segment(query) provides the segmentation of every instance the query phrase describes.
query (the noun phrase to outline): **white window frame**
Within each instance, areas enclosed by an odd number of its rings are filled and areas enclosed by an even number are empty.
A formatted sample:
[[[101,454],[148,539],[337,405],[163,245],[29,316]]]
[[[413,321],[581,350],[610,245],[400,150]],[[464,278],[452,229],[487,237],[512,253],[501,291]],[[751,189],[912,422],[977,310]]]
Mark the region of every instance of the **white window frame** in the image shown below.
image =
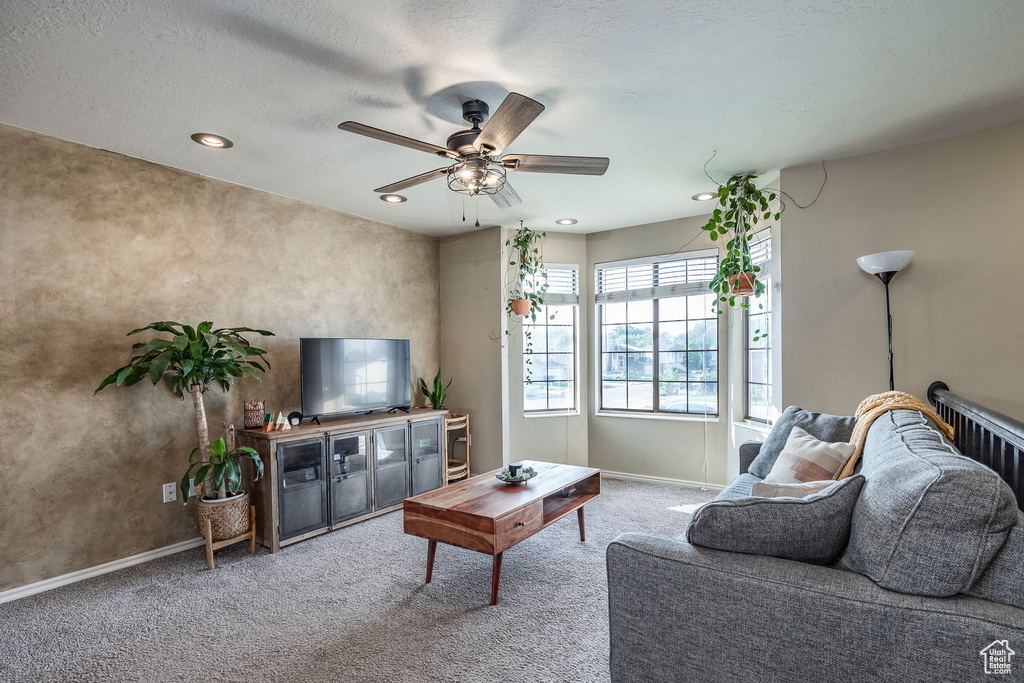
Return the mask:
[[[755,308],[759,302],[753,297],[748,297],[749,308],[743,310],[743,403],[744,419],[750,422],[768,425],[769,419],[751,415],[750,393],[752,385],[764,386],[766,391],[769,414],[772,406],[772,392],[774,377],[772,355],[771,319],[773,306],[771,289],[772,285],[771,269],[772,265],[771,228],[766,228],[754,234],[754,238],[751,243],[751,257],[753,264],[761,268],[759,275],[765,284],[764,302],[766,306],[764,312],[765,328],[768,334],[766,344],[763,348],[767,361],[766,383],[751,383],[751,338],[752,328],[750,320],[751,315],[761,315],[762,311]]]
[[[719,252],[715,249],[701,250],[595,264],[595,274],[596,364],[598,414],[643,417],[658,417],[678,419],[717,419],[721,411],[722,376],[716,374],[715,411],[673,411],[660,409],[659,300],[696,295],[714,295],[708,286],[717,271]],[[654,364],[652,409],[605,407],[603,401],[604,375],[603,371],[604,351],[604,304],[652,300],[652,358]],[[633,268],[643,273],[647,265],[652,265],[649,286],[642,278],[636,287],[632,285],[629,270]],[[715,350],[716,365],[719,369],[722,355],[720,324],[717,328]]]
[[[548,290],[543,296],[545,306],[572,306],[572,331],[573,335],[570,366],[572,374],[568,381],[572,383],[572,406],[538,409],[526,409],[526,393],[530,385],[523,376],[523,412],[525,417],[534,417],[552,415],[578,414],[580,402],[580,374],[579,351],[580,345],[579,322],[579,283],[580,265],[573,264],[547,263],[542,270],[547,273]],[[523,351],[521,356],[525,373],[525,364],[527,359],[525,334],[528,326],[544,326],[546,331],[551,322],[547,319],[528,323],[524,318],[523,331]],[[532,379],[534,385],[542,383],[548,385],[557,380],[545,379]],[[558,276],[557,272],[571,272],[568,283]],[[535,351],[531,356],[549,355],[546,350],[542,352]],[[550,393],[546,391],[548,403],[550,403]],[[532,283],[526,283],[529,288]]]

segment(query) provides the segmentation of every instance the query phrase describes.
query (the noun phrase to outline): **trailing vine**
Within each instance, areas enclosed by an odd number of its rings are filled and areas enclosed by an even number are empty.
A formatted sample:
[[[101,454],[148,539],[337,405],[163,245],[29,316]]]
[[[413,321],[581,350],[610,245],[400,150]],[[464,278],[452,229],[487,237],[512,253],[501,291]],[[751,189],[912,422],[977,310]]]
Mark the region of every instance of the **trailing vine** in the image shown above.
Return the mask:
[[[746,296],[760,297],[766,290],[764,278],[759,276],[761,268],[753,263],[750,252],[750,242],[753,238],[753,229],[759,221],[778,220],[781,214],[781,209],[772,210],[770,203],[776,201],[777,195],[773,191],[764,192],[754,185],[757,174],[748,173],[734,175],[718,189],[718,205],[702,229],[708,232],[712,241],[727,239],[725,254],[709,287],[716,295],[715,308],[720,315],[726,307],[732,308],[738,306],[749,310],[749,303],[745,300]],[[767,332],[754,331],[754,341],[767,336]],[[744,293],[740,288],[744,286],[752,291]]]
[[[505,309],[507,317],[513,319],[537,321],[539,307],[544,305],[544,296],[548,288],[547,275],[544,268],[542,241],[546,236],[546,232],[539,233],[524,226],[521,220],[520,227],[512,237],[505,242],[509,258],[507,269],[506,287],[508,292]],[[532,332],[525,331],[525,366],[527,383],[532,383]],[[529,310],[521,314],[516,312],[515,307],[521,305],[525,301],[529,301]],[[506,336],[510,334],[510,329],[505,329]]]

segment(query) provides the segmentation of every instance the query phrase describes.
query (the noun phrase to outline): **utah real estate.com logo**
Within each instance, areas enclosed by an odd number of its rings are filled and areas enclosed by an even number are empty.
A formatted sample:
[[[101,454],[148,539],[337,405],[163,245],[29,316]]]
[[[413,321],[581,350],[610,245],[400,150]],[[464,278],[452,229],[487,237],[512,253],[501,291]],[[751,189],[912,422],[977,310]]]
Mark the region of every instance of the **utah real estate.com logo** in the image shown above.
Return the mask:
[[[1010,648],[1008,640],[996,640],[980,651],[983,661],[985,674],[1011,674],[1011,659],[1016,653]]]

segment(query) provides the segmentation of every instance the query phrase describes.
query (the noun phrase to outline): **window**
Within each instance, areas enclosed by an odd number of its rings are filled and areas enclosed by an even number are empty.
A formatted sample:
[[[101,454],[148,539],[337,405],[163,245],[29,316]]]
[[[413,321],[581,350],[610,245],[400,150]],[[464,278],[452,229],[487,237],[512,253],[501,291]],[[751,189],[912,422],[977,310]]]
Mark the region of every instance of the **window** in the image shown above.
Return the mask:
[[[577,407],[576,389],[577,360],[578,266],[547,264],[545,269],[548,287],[544,297],[545,305],[538,308],[536,323],[526,318],[523,326],[524,412],[533,413],[548,411],[575,411]],[[527,338],[532,341],[532,353],[527,353]],[[535,291],[536,285],[527,284]]]
[[[752,421],[767,423],[771,414],[772,396],[771,337],[767,336],[771,326],[771,278],[770,274],[771,252],[770,230],[764,230],[755,234],[751,249],[751,256],[753,263],[761,268],[759,275],[763,276],[766,287],[764,294],[759,298],[749,297],[750,308],[744,312],[745,326],[746,385],[745,390],[745,417]]]
[[[713,308],[714,298],[708,287],[717,269],[717,250],[696,252],[601,264],[596,267],[596,298],[599,320],[599,354],[601,375],[599,405],[601,410],[679,414],[718,415],[718,317]]]

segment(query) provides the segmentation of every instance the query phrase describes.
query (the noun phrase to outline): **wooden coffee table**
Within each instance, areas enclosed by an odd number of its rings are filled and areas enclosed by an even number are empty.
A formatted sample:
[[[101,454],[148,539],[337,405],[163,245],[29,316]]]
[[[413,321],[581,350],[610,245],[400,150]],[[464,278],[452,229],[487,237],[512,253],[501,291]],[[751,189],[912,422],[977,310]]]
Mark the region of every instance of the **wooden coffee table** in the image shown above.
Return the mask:
[[[539,474],[525,484],[507,485],[495,478],[497,470],[404,500],[404,529],[406,533],[428,539],[426,582],[431,582],[436,546],[440,542],[492,555],[491,605],[496,605],[503,552],[574,511],[577,512],[581,542],[585,541],[584,513],[583,506],[600,494],[600,469],[531,461],[523,461],[524,467],[533,467]]]

